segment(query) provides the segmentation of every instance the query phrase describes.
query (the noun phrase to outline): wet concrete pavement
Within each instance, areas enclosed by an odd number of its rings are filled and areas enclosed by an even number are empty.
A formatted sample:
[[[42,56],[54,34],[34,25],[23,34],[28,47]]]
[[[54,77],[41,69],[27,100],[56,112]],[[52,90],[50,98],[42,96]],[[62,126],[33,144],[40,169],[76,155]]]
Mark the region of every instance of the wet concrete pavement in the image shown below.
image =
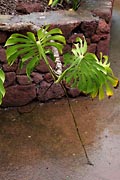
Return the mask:
[[[43,104],[32,104],[23,108],[6,110],[4,111],[0,110],[0,180],[120,180],[120,87],[115,92],[114,96],[110,99],[106,99],[100,102],[96,99],[93,101],[87,97],[80,97],[80,98],[71,100],[71,101],[81,134],[90,159],[94,164],[94,166],[90,166],[86,164],[86,160],[81,145],[78,140],[71,115],[66,101],[64,100]],[[119,54],[120,50],[119,46],[120,38],[120,10],[119,1],[115,0],[115,8],[113,14],[112,30],[111,33],[112,37],[110,51],[110,59],[112,67],[116,75],[120,78],[120,56]]]

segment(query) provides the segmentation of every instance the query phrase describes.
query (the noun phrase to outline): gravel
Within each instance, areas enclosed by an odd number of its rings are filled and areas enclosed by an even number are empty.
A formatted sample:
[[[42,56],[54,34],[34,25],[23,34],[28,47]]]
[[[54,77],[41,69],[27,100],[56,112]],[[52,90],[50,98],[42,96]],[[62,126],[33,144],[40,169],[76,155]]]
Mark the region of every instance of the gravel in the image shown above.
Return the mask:
[[[10,14],[15,15],[13,14],[18,14],[17,10],[16,12],[16,7],[19,2],[26,3],[40,3],[42,6],[47,7],[48,3],[48,0],[0,0],[0,14],[5,14],[3,15],[8,14]]]
[[[48,0],[0,0],[0,14],[5,14],[3,15],[9,14],[11,15],[18,14],[20,13],[16,11],[16,8],[17,4],[22,2],[23,3],[40,3],[40,5],[45,7],[45,10],[48,5],[49,0],[48,2]],[[70,8],[65,5],[67,4],[64,4],[64,7],[60,6],[59,6],[56,8],[52,8],[52,10],[60,9],[63,8],[61,9],[66,9]],[[50,10],[50,8],[47,9]]]

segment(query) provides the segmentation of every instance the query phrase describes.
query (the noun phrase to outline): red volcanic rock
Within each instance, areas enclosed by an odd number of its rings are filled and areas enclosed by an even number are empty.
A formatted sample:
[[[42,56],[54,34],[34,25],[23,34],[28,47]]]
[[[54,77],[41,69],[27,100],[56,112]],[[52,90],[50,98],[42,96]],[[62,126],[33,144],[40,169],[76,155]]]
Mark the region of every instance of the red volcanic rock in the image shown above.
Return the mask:
[[[67,40],[72,33],[72,30],[73,32],[75,28],[76,29],[80,24],[80,22],[71,23],[71,22],[70,20],[68,24],[68,21],[66,24],[66,20],[65,22],[63,18],[62,21],[63,22],[59,24],[59,21],[57,25],[53,24],[50,25],[50,28],[54,28],[59,27],[61,30],[63,34],[66,38]],[[62,12],[64,16],[64,12],[65,11],[60,11],[61,14]]]
[[[25,75],[26,73],[26,66],[25,66],[21,69],[20,69],[19,65],[16,72],[16,74],[21,75]]]
[[[68,43],[72,43],[76,42],[76,38],[78,37],[82,39],[83,41],[84,37],[83,39],[84,35],[85,34],[79,33],[75,33],[71,36],[70,37],[67,41]]]
[[[108,55],[109,53],[109,44],[110,38],[109,38],[105,40],[102,40],[98,43],[97,48],[97,56],[99,57],[100,56],[100,52],[104,53],[102,54],[104,55]]]
[[[91,43],[91,42],[90,38],[86,38],[87,45],[90,45]]]
[[[97,27],[97,22],[95,21],[92,21],[88,22],[82,22],[81,25],[81,29],[84,33],[86,38],[87,37],[91,37],[95,32]]]
[[[5,81],[4,86],[7,87],[11,85],[15,84],[16,76],[15,72],[7,72],[5,75]]]
[[[7,33],[5,32],[0,32],[0,44],[5,43],[7,39]]]
[[[96,53],[97,44],[93,43],[88,46],[88,50],[87,51],[91,53]]]
[[[21,85],[27,85],[32,83],[32,81],[25,75],[17,75],[17,82]]]
[[[44,11],[44,7],[39,4],[41,3],[25,3],[19,2],[16,7],[16,9],[19,13],[20,12],[24,14],[28,14],[34,12],[40,12]]]
[[[45,94],[45,92],[49,87],[50,85],[51,84],[44,81],[40,84],[40,87],[38,91],[38,100],[40,101],[44,101],[52,99],[57,99],[62,98],[65,94],[60,84],[53,84],[47,92]]]
[[[43,75],[37,72],[32,72],[31,77],[33,81],[37,84],[41,82],[43,79]]]
[[[66,44],[63,49],[63,54],[67,53],[71,51],[71,46],[68,44]]]
[[[35,68],[38,72],[43,73],[48,73],[49,71],[47,66],[43,60],[41,60],[38,66]],[[52,68],[55,68],[55,66],[54,62],[50,59],[49,58],[49,62]]]
[[[6,72],[11,72],[12,71],[13,72],[17,70],[18,65],[15,63],[14,64],[10,66],[11,65],[5,64],[3,64],[3,70]]]
[[[50,73],[46,73],[44,76],[44,79],[48,82],[52,82],[53,80],[53,78],[51,74]]]
[[[105,19],[106,22],[109,23],[111,19],[112,13],[111,8],[106,8],[106,6],[103,10],[103,8],[95,9],[92,11],[93,14],[100,17],[100,18]]]
[[[6,49],[0,48],[0,62],[5,63],[7,63],[6,54],[5,50]]]
[[[104,21],[106,20],[100,19],[98,25],[98,27],[96,31],[97,34],[105,33],[105,34],[110,32],[110,26]]]
[[[104,40],[108,38],[108,34],[99,34],[101,35],[96,34],[91,37],[91,42],[96,43],[100,41],[100,40]]]
[[[2,106],[5,107],[20,106],[25,105],[29,103],[36,98],[36,88],[34,84],[30,85],[23,85],[25,86],[18,85],[10,86],[7,88],[6,89],[6,93],[4,99],[3,97],[3,101]]]
[[[69,96],[74,98],[75,97],[79,96],[80,95],[80,91],[78,89],[74,88],[70,88],[66,90],[68,91],[67,92]]]

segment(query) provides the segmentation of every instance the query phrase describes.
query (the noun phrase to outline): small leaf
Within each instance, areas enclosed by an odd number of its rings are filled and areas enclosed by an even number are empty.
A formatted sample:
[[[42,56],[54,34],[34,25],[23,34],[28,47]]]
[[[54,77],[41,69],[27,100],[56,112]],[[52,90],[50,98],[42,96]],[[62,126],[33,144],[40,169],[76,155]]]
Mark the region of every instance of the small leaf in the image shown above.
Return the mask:
[[[0,78],[4,84],[5,78],[5,74],[1,68],[0,71]]]
[[[7,46],[14,45],[18,43],[34,43],[28,39],[22,38],[11,38],[11,37],[6,41],[5,46]]]
[[[59,1],[60,0],[54,0],[51,7],[52,7],[56,6]]]
[[[53,53],[51,49],[48,49],[45,53],[45,54],[50,56],[50,57],[55,63],[55,58]]]
[[[31,51],[23,55],[22,59],[21,59],[23,63],[31,58],[35,56],[35,51],[33,54],[33,51]]]
[[[69,53],[67,53],[63,55],[64,65],[65,66],[72,64],[74,60],[74,56]]]
[[[49,0],[48,6],[50,6],[53,2],[53,0]]]
[[[60,42],[64,44],[66,43],[65,38],[63,36],[59,35],[54,35],[56,36],[51,36],[47,38],[47,39],[43,41],[43,42],[47,41],[45,42],[53,40],[54,41],[55,40]]]
[[[26,70],[27,75],[30,79],[30,75],[34,68],[38,65],[39,61],[40,60],[36,57],[35,57],[31,60],[30,61],[27,65]]]
[[[34,42],[36,42],[36,40],[35,35],[31,32],[27,32],[28,37]]]
[[[8,60],[7,58],[8,61],[8,64],[11,65],[14,63],[18,56],[18,52],[15,53],[8,58],[7,56]]]
[[[94,89],[92,93],[90,94],[93,100],[98,94],[98,86],[97,88],[96,84],[94,84]]]
[[[62,34],[62,33],[61,29],[57,28],[53,28],[55,29],[51,29],[47,34],[48,35],[61,34]]]
[[[64,46],[61,44],[57,42],[48,42],[44,45],[49,46],[51,46],[56,47],[61,54],[62,54],[62,50]],[[43,47],[44,47],[44,46],[43,45]]]

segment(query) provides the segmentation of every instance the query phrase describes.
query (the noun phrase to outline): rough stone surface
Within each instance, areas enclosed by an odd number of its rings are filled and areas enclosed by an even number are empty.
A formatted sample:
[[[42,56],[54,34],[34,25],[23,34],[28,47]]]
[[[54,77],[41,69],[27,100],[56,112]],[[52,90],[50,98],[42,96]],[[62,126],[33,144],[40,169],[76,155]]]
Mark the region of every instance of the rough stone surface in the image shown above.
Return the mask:
[[[67,92],[69,96],[74,98],[75,97],[79,96],[80,95],[80,91],[78,89],[74,88],[70,88],[66,90],[68,91]]]
[[[93,15],[99,16],[100,18],[105,19],[105,20],[108,24],[111,20],[112,13],[111,8],[106,8],[102,9],[104,8],[99,9],[101,8],[93,10]]]
[[[108,24],[111,20],[112,13],[112,9],[114,1],[115,0],[84,0],[86,1],[82,1],[80,8],[79,6],[79,11],[82,11],[80,10],[87,12],[87,11],[91,11],[93,16],[97,16],[103,19],[105,19],[105,20]]]
[[[33,12],[37,12],[44,11],[44,7],[41,6],[40,3],[27,3],[19,2],[18,4],[17,2],[16,10],[21,13],[24,14],[28,14]]]
[[[36,89],[34,84],[30,85],[18,85],[10,86],[7,88],[6,89],[6,94],[4,98],[3,97],[3,102],[2,106],[21,106],[29,103],[36,98]]]
[[[86,38],[87,37],[91,37],[94,33],[95,35],[95,33],[97,26],[97,22],[96,21],[93,21],[89,22],[83,22],[81,25],[81,29],[84,33]]]
[[[104,19],[100,19],[98,25],[98,27],[96,31],[97,34],[105,33],[105,34],[110,32],[110,28],[108,24],[106,23]]]
[[[7,33],[1,31],[0,34],[0,44],[4,43],[3,44],[6,42],[7,38]]]
[[[88,52],[92,53],[96,53],[97,44],[93,43],[91,43],[88,47]]]
[[[31,75],[32,79],[36,84],[40,83],[43,79],[43,75],[37,72],[33,72]]]
[[[17,75],[17,82],[21,85],[27,85],[32,83],[32,81],[25,75]]]
[[[44,81],[40,84],[40,87],[38,91],[38,100],[40,101],[44,101],[52,99],[58,99],[64,96],[65,95],[63,90],[60,84],[53,84],[47,92],[45,94],[45,92],[49,87],[50,85],[51,84]]]
[[[63,24],[51,25],[51,28],[53,28],[57,27],[61,29],[63,33],[63,34],[66,38],[66,39],[70,36],[72,31],[78,26],[79,26],[79,23],[81,22],[71,23],[70,21],[69,26],[67,25],[69,24]],[[63,16],[63,18],[64,18],[64,17]],[[69,30],[68,31],[68,29],[69,29]]]
[[[49,71],[47,66],[43,60],[41,60],[38,66],[35,68],[38,72],[43,73],[48,73]],[[49,58],[49,62],[52,68],[53,68],[54,70],[55,66],[52,60],[50,59]]]
[[[5,64],[3,64],[3,70],[6,72],[12,72],[17,70],[18,64],[14,63],[14,64],[10,66],[11,65]]]
[[[5,63],[7,63],[5,50],[6,49],[0,48],[0,62]]]
[[[102,40],[98,43],[97,48],[97,55],[99,58],[100,55],[100,51],[101,53],[102,51],[103,55],[108,55],[109,53],[108,48],[109,50],[109,43],[110,39],[109,38],[106,40]]]
[[[5,84],[4,82],[5,87],[7,87],[11,85],[14,85],[15,84],[16,76],[15,72],[7,72],[5,75]]]
[[[87,45],[90,45],[91,43],[91,39],[90,38],[86,38]]]
[[[101,34],[97,35],[99,34],[94,34],[91,38],[91,42],[96,43],[100,41],[100,40],[104,40],[108,38],[108,34]]]
[[[78,37],[82,39],[83,41],[84,37],[83,39],[84,35],[83,33],[74,33],[74,34],[70,36],[70,38],[66,41],[69,43],[75,43],[76,41],[77,36]]]
[[[67,53],[71,51],[71,45],[70,44],[66,44],[63,49],[63,54]]]
[[[48,82],[52,82],[53,80],[53,78],[51,74],[50,73],[46,73],[44,76],[44,79]]]
[[[26,65],[24,65],[22,69],[19,67],[19,63],[18,62],[18,67],[16,71],[16,74],[19,75],[26,75]]]

